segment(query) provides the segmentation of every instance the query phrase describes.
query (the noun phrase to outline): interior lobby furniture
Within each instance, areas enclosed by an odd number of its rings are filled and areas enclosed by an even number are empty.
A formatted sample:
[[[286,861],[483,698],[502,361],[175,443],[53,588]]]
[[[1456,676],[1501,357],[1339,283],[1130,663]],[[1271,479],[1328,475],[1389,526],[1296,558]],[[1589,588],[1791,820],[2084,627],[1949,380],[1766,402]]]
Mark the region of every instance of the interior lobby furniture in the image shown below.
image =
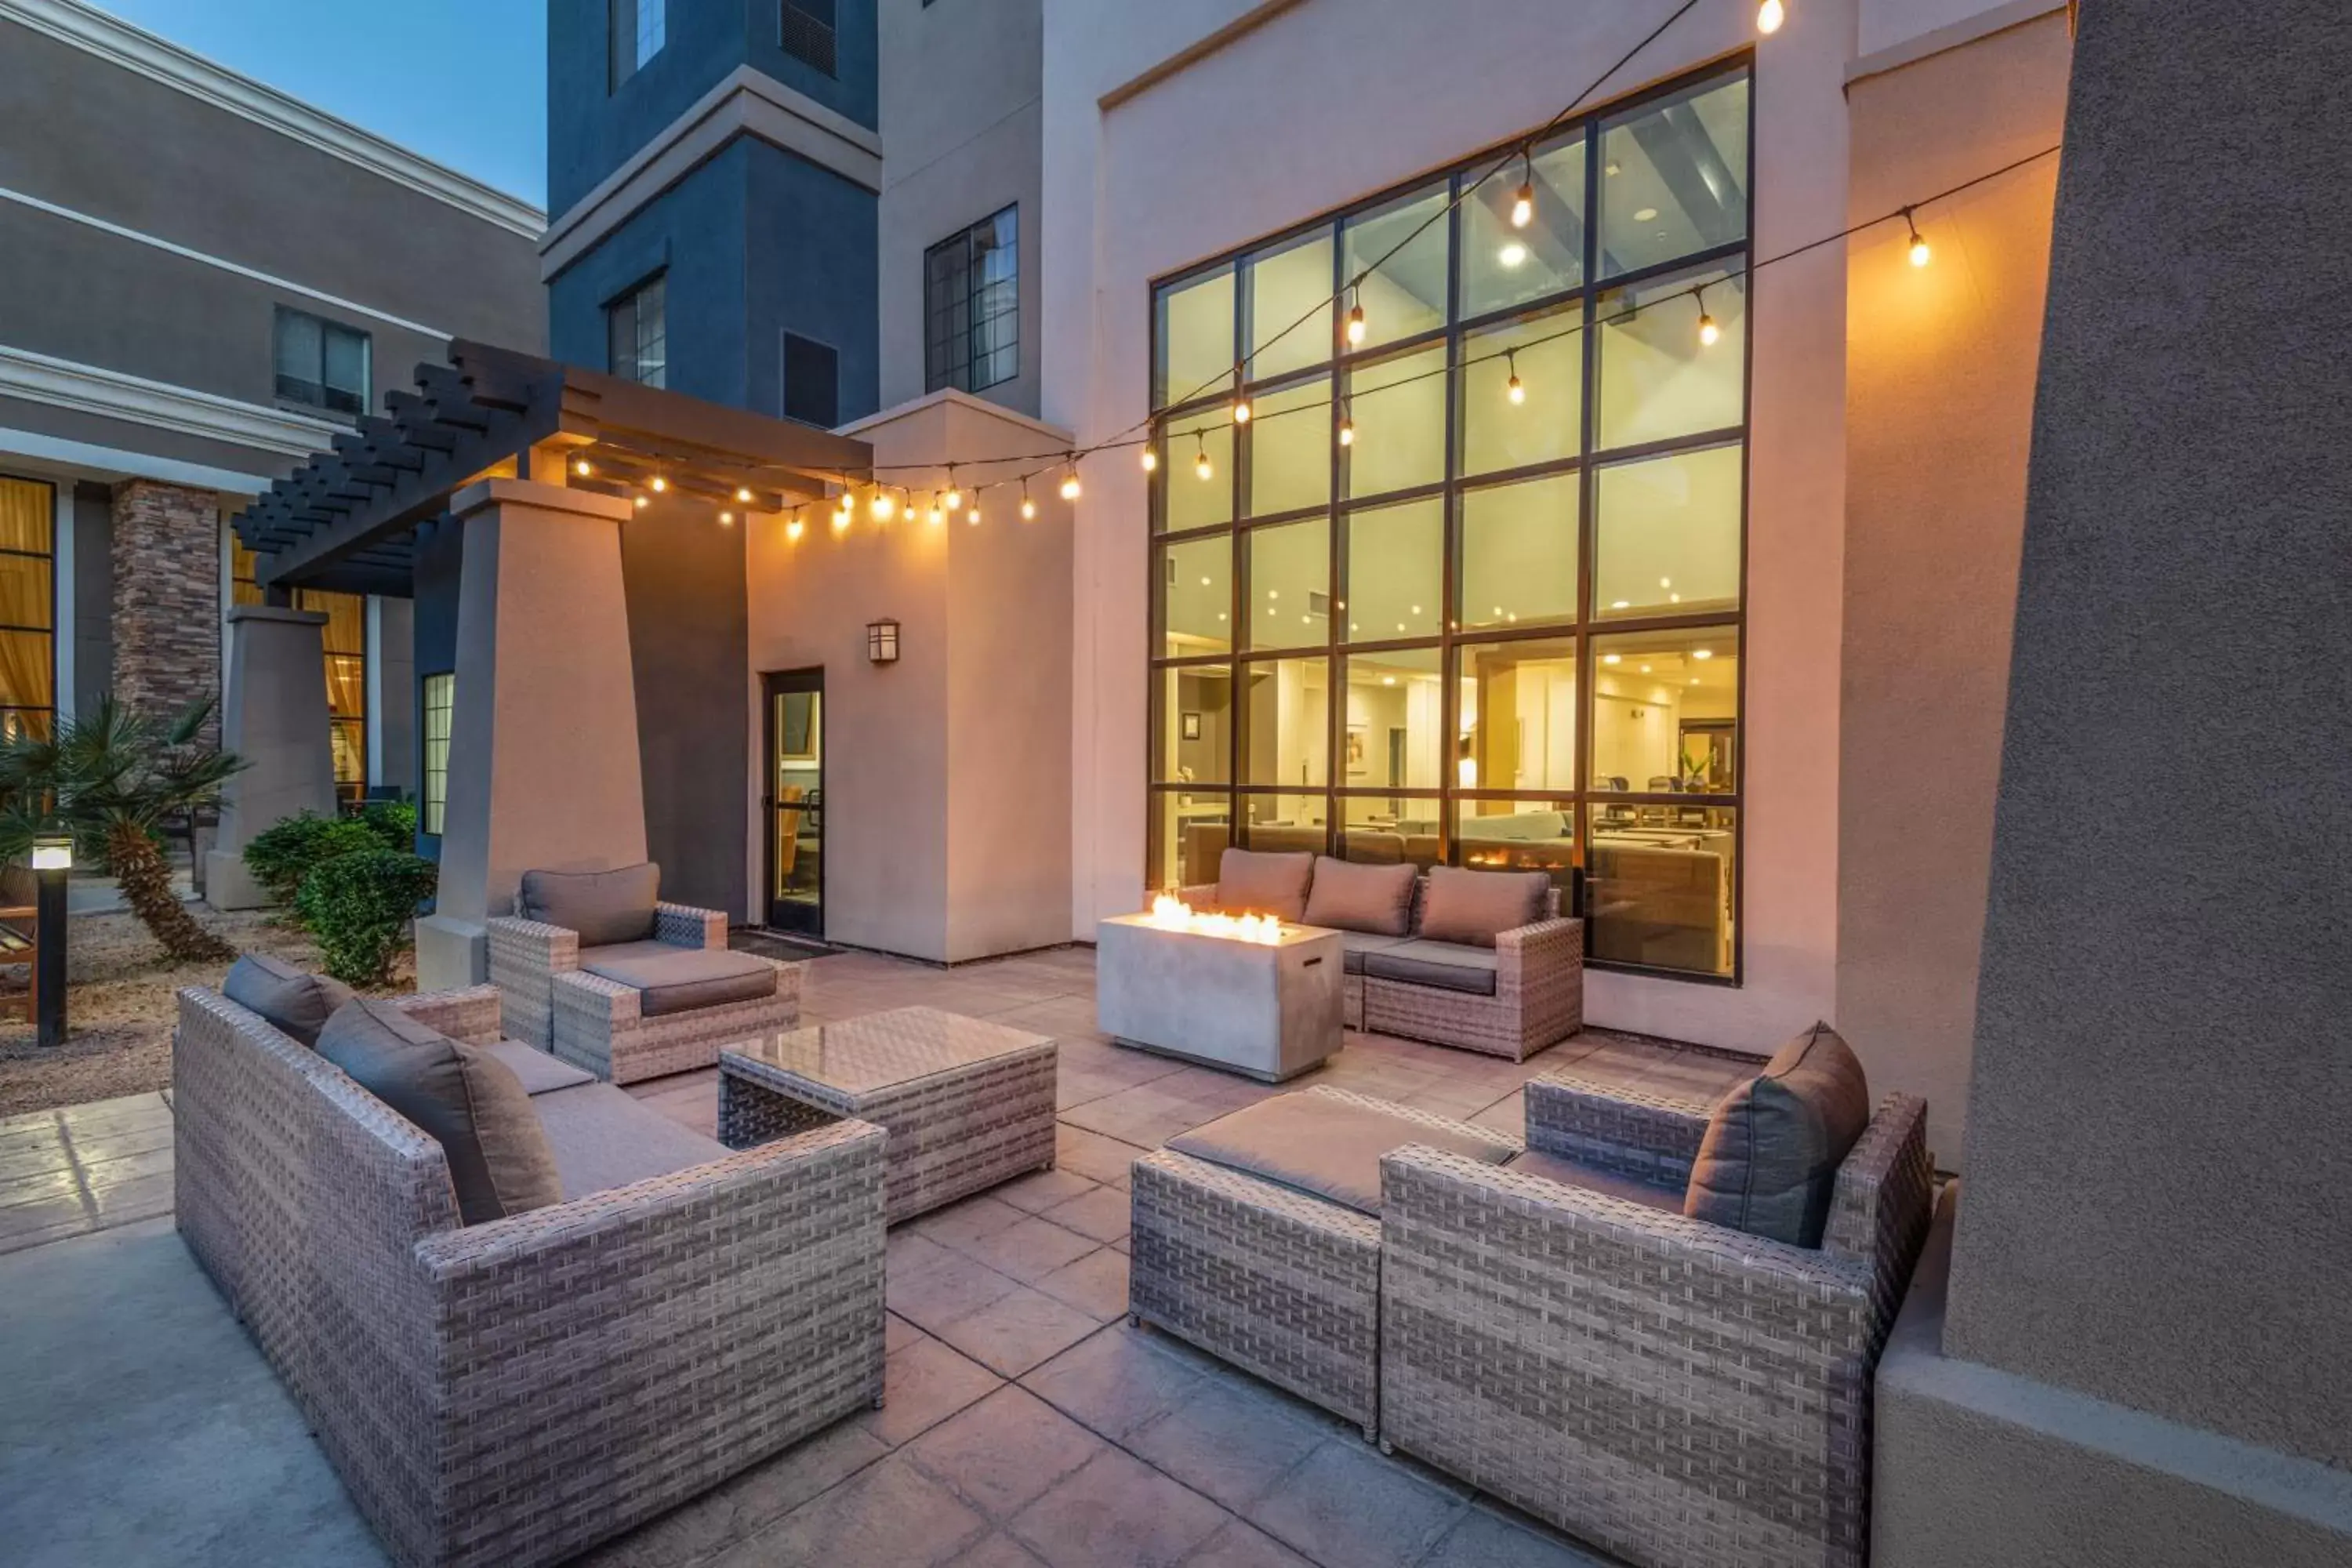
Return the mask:
[[[1120,1042],[1273,1082],[1289,1079],[1323,1062],[1342,1047],[1342,945],[1339,932],[1285,923],[1272,944],[1198,931],[1168,929],[1146,913],[1099,921],[1097,940],[1097,1027]]]
[[[1837,1119],[1775,1118],[1763,1096],[1811,1037],[1802,1037],[1716,1106],[1632,1093],[1568,1078],[1531,1079],[1526,1089],[1528,1153],[1503,1169],[1431,1149],[1404,1149],[1382,1160],[1381,1438],[1643,1568],[1862,1568],[1865,1561],[1873,1388],[1877,1360],[1927,1230],[1932,1196],[1923,1100],[1889,1093],[1872,1114],[1854,1064],[1850,1147],[1808,1156],[1811,1245],[1756,1232],[1784,1224],[1791,1210],[1741,1206],[1757,1174],[1789,1163],[1765,1145],[1791,1125],[1835,1126]],[[1691,1214],[1740,1214],[1738,1226]]]
[[[623,1083],[712,1066],[721,1043],[793,1026],[798,1021],[800,974],[797,965],[728,950],[725,914],[658,900],[659,868],[649,863],[595,872],[526,871],[513,915],[486,921],[489,979],[501,996],[503,1027],[509,1037],[536,1045],[612,1082]]]
[[[1583,922],[1560,917],[1560,895],[1543,872],[1473,870],[1434,866],[1424,876],[1408,863],[1381,868],[1305,854],[1278,856],[1228,849],[1218,884],[1182,889],[1181,896],[1192,908],[1240,911],[1249,905],[1227,896],[1233,868],[1278,861],[1296,863],[1302,873],[1303,919],[1341,934],[1344,1026],[1523,1060],[1582,1028]],[[1388,919],[1368,918],[1355,899],[1318,907],[1317,889],[1324,884],[1384,870],[1409,883],[1400,912]],[[1508,908],[1512,895],[1525,900],[1507,924],[1489,920],[1468,931],[1448,933],[1428,929],[1433,883],[1479,897],[1490,909]]]
[[[1055,1162],[1056,1050],[1051,1038],[928,1007],[908,1007],[730,1044],[719,1055],[719,1138],[728,1148],[747,1149],[838,1122],[867,1122],[887,1132],[886,1215],[892,1225]]]
[[[1592,955],[1596,960],[1653,965],[1712,973],[1728,972],[1732,927],[1731,836],[1727,831],[1664,826],[1602,830],[1595,826],[1586,888],[1586,913],[1592,925]]]
[[[846,1121],[737,1154],[532,1047],[499,1040],[499,994],[483,987],[397,999],[393,1005],[450,1049],[478,1050],[508,1065],[553,1155],[562,1201],[467,1226],[445,1144],[262,1016],[208,990],[182,989],[173,1043],[175,1221],[191,1251],[264,1353],[393,1559],[409,1568],[530,1568],[565,1560],[651,1519],[881,1397],[884,1375],[883,1132]]]
[[[1381,1402],[1379,1359],[1381,1235],[1379,1160],[1386,1151],[1409,1143],[1445,1147],[1465,1161],[1507,1161],[1521,1146],[1507,1135],[1334,1089],[1318,1088],[1265,1100],[1179,1136],[1131,1166],[1130,1314],[1375,1433]]]

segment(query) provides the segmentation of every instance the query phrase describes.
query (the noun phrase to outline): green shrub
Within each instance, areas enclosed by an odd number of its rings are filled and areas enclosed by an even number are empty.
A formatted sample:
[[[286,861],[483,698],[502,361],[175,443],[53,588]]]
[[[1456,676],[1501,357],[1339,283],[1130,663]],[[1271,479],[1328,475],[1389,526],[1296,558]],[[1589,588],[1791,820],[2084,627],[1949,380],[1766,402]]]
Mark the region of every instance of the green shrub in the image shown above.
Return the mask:
[[[252,839],[243,850],[244,863],[258,882],[280,903],[293,899],[310,871],[317,866],[349,854],[383,847],[384,842],[376,831],[362,820],[320,816],[307,811],[278,822]]]
[[[420,904],[435,891],[438,868],[432,862],[409,852],[372,847],[323,861],[309,870],[295,897],[295,909],[301,924],[318,943],[328,973],[353,986],[376,987],[389,983],[392,958],[408,941],[410,921]]]
[[[413,854],[418,823],[418,808],[414,803],[395,800],[368,801],[362,807],[360,818],[378,837],[385,848]]]

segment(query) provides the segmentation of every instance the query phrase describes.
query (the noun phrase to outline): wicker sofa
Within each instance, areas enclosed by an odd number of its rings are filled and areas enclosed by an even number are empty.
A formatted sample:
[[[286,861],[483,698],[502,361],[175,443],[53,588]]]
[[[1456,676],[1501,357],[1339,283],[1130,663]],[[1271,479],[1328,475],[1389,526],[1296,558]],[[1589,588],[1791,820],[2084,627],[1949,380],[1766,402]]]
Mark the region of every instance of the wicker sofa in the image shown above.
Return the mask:
[[[562,1173],[565,1202],[487,1223],[461,1226],[443,1148],[323,1058],[219,994],[183,989],[174,1046],[176,1222],[188,1245],[290,1391],[360,1508],[402,1565],[533,1565],[558,1562],[646,1521],[882,1395],[884,1336],[883,1132],[849,1121],[734,1154],[528,1046],[499,1042],[499,993],[485,986],[405,999],[407,1015],[457,1040],[492,1049],[523,1079]]]
[[[649,930],[637,936],[596,942],[566,925],[522,915],[490,919],[486,924],[489,979],[500,994],[502,1027],[509,1037],[530,1043],[617,1085],[714,1066],[721,1045],[797,1026],[801,972],[795,964],[727,951],[728,921],[722,912],[653,900],[649,892],[643,907]],[[682,954],[719,954],[737,967],[772,969],[773,984],[766,994],[706,1003],[693,998],[691,987],[650,984]],[[614,877],[651,871],[657,882],[658,868],[622,868]],[[563,875],[531,871],[525,877],[525,910],[532,879]],[[686,1000],[673,1006],[663,999],[672,992]]]
[[[1381,1439],[1645,1568],[1859,1568],[1865,1563],[1872,1387],[1876,1363],[1925,1235],[1932,1199],[1922,1100],[1886,1095],[1837,1169],[1821,1247],[1807,1248],[1685,1217],[1681,1198],[1714,1108],[1559,1078],[1531,1080],[1526,1093],[1528,1154],[1504,1169],[1427,1149],[1405,1148],[1382,1158],[1380,1373]]]
[[[1557,887],[1544,893],[1544,919],[1496,932],[1491,950],[1432,941],[1423,934],[1431,876],[1415,878],[1407,928],[1401,935],[1337,927],[1343,938],[1343,1020],[1346,1026],[1521,1060],[1578,1033],[1582,1028],[1583,924],[1563,915]],[[1181,889],[1179,896],[1197,909],[1226,908],[1222,882]],[[1227,850],[1221,867],[1244,851]],[[1457,876],[1487,876],[1486,872],[1452,872]],[[1302,923],[1325,923],[1311,916]]]

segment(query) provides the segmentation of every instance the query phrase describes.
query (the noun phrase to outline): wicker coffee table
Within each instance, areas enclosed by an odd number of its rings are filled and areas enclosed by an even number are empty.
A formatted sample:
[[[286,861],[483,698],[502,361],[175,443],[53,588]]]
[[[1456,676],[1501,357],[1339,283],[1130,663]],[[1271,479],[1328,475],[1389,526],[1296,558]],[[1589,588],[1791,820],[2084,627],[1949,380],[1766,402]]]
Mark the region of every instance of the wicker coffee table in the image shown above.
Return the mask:
[[[835,1120],[854,1119],[881,1126],[887,1132],[886,1218],[894,1224],[1025,1173],[1053,1166],[1055,1153],[1056,1049],[1051,1038],[930,1008],[912,1006],[736,1043],[719,1052],[719,1138],[730,1149],[744,1149]]]

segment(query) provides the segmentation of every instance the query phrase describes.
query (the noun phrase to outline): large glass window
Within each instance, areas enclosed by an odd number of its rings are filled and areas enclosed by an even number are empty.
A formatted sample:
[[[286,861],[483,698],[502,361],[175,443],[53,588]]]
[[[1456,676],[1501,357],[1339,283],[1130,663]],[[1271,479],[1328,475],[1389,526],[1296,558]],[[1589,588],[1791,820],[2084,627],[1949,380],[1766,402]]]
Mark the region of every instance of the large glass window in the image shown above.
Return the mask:
[[[1223,847],[1314,848],[1371,863],[1543,868],[1583,917],[1592,962],[1717,978],[1736,978],[1748,395],[1748,77],[1738,68],[1682,83],[1558,130],[1530,150],[1501,149],[1204,265],[1155,290],[1153,519],[1168,538],[1154,552],[1150,873],[1155,887],[1211,880]],[[1237,391],[1253,416],[1232,419]]]
[[[656,388],[667,386],[666,284],[664,275],[656,274],[606,306],[608,331],[608,368],[614,375]]]
[[[974,393],[1015,378],[1020,370],[1017,207],[1007,207],[929,248],[925,256],[926,391],[950,388]]]
[[[0,476],[0,735],[47,734],[55,711],[54,626],[54,529],[57,491],[47,483]]]

